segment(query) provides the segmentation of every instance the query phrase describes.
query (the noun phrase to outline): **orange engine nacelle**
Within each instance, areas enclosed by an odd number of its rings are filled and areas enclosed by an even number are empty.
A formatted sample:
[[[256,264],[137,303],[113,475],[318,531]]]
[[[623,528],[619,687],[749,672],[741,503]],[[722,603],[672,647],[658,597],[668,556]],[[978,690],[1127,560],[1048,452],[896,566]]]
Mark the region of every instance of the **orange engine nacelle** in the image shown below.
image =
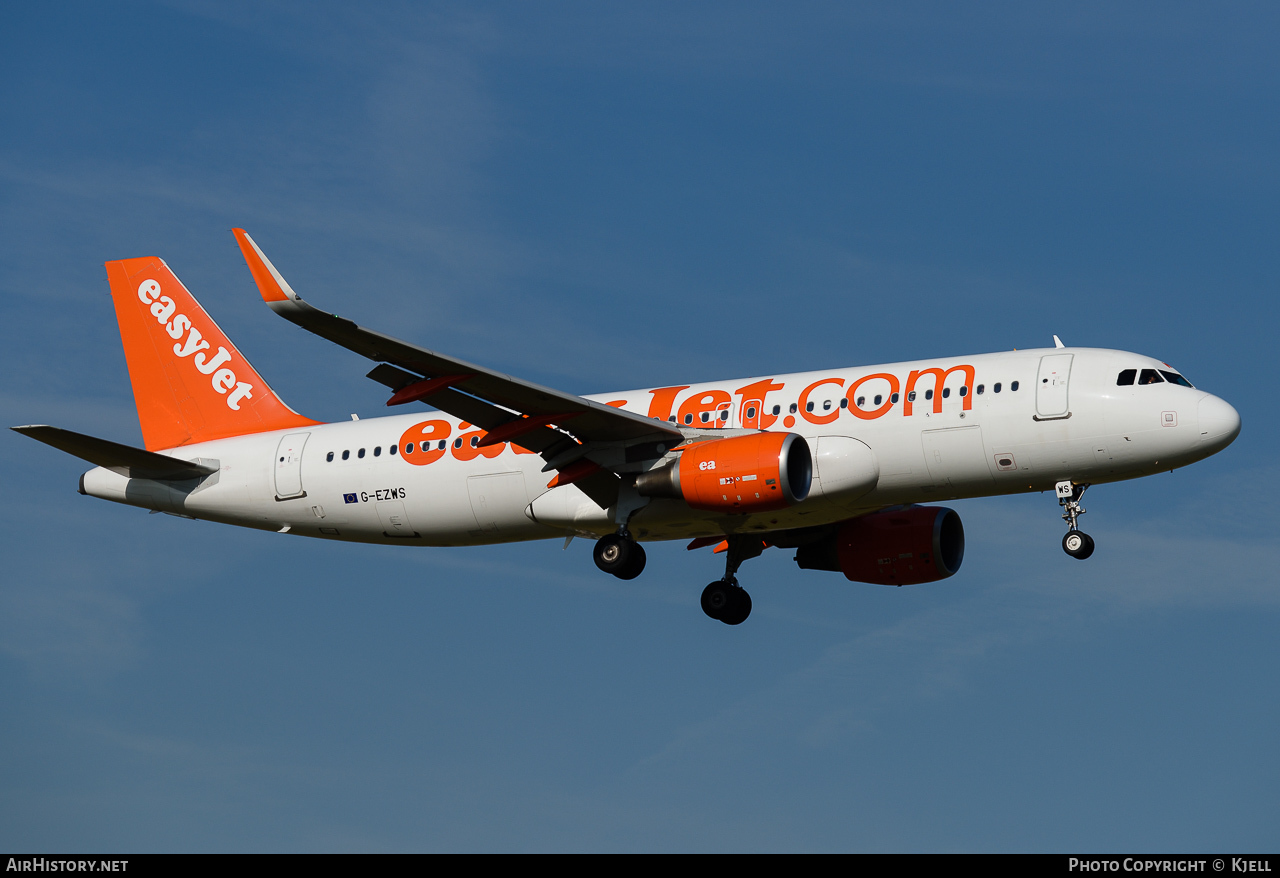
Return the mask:
[[[807,442],[799,434],[762,432],[697,443],[684,449],[679,460],[637,476],[636,488],[642,496],[678,497],[695,509],[736,513],[761,512],[784,508],[804,500],[808,495],[812,479],[812,459]]]
[[[870,514],[842,523],[834,534],[798,549],[795,559],[800,568],[839,571],[852,581],[899,586],[936,581],[952,576],[960,567],[964,552],[964,531],[959,515],[949,508],[912,506],[901,509]]]

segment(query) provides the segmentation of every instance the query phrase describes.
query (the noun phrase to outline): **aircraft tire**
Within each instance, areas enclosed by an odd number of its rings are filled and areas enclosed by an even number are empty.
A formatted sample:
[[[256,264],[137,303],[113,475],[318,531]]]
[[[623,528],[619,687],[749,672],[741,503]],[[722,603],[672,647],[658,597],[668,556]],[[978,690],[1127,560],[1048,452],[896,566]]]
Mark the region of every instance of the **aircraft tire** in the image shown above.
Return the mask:
[[[749,594],[743,589],[735,586],[731,591],[731,602],[719,620],[728,625],[738,625],[745,621],[750,614],[752,607],[752,602]]]
[[[603,572],[618,576],[626,572],[633,561],[638,544],[631,540],[616,534],[609,534],[597,541],[593,551],[593,558],[598,568]],[[643,560],[640,566],[643,568]]]
[[[1064,536],[1062,544],[1064,552],[1078,560],[1085,560],[1093,554],[1095,546],[1093,539],[1087,534],[1077,530],[1071,530]]]
[[[613,574],[620,580],[631,580],[637,578],[645,568],[647,560],[645,550],[638,542],[628,541],[630,545],[629,550],[629,559],[626,566]]]
[[[731,608],[733,601],[733,586],[720,579],[707,585],[702,594],[700,603],[705,614],[709,617],[716,620],[722,620],[725,613]]]

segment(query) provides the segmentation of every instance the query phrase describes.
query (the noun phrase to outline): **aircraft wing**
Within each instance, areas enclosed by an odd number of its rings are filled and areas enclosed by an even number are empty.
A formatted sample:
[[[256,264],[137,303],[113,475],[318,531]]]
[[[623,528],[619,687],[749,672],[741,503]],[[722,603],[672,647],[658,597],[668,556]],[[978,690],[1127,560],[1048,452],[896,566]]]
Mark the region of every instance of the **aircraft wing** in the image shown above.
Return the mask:
[[[234,233],[264,300],[276,313],[315,334],[380,363],[368,376],[396,391],[387,404],[392,405],[419,400],[490,431],[496,441],[509,441],[518,436],[520,446],[543,452],[564,437],[549,424],[571,433],[582,442],[631,443],[668,440],[675,445],[684,439],[676,426],[548,388],[393,338],[309,305],[295,292],[244,230],[235,228]]]

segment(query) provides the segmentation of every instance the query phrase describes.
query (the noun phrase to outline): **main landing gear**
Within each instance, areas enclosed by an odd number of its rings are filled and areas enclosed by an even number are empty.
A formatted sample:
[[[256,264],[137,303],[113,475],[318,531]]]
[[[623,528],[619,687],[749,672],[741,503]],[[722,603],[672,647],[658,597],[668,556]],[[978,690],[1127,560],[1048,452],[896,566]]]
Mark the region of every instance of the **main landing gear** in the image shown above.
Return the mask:
[[[1087,511],[1079,503],[1089,484],[1075,484],[1069,480],[1057,482],[1056,491],[1060,504],[1065,510],[1062,518],[1068,523],[1069,529],[1062,542],[1063,550],[1070,556],[1079,560],[1085,560],[1093,554],[1095,546],[1093,538],[1078,529],[1077,518]]]
[[[720,580],[710,583],[704,590],[701,597],[701,606],[706,615],[729,625],[740,625],[750,614],[752,607],[751,597],[737,582],[736,571],[744,561],[759,556],[763,550],[763,543],[759,537],[729,536],[725,576]]]
[[[706,615],[729,625],[737,625],[746,620],[752,609],[751,596],[738,584],[735,573],[743,562],[762,553],[764,545],[760,537],[730,536],[724,578],[711,583],[704,589],[701,598],[701,606]],[[631,580],[640,575],[646,564],[645,550],[626,531],[601,537],[593,549],[594,560],[599,569],[620,579]]]
[[[612,534],[601,538],[594,547],[593,555],[597,568],[622,580],[630,580],[639,576],[646,564],[646,555],[642,546],[630,537],[629,533],[624,531],[618,534]]]

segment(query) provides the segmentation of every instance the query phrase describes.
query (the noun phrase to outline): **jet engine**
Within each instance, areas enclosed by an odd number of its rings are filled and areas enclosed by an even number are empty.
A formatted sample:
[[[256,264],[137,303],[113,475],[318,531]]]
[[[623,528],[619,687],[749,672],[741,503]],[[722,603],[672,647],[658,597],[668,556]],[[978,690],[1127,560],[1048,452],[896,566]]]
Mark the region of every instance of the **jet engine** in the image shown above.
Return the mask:
[[[639,475],[635,486],[642,496],[679,498],[695,509],[743,514],[781,509],[801,502],[808,496],[813,476],[813,464],[809,446],[802,436],[792,433],[761,432],[752,434],[699,442],[685,448],[677,460]]]
[[[795,559],[800,568],[842,572],[851,581],[897,586],[937,581],[953,575],[960,567],[964,552],[964,534],[961,519],[954,510],[942,507],[911,506],[869,514],[841,523],[834,532],[814,542],[798,547]]]

